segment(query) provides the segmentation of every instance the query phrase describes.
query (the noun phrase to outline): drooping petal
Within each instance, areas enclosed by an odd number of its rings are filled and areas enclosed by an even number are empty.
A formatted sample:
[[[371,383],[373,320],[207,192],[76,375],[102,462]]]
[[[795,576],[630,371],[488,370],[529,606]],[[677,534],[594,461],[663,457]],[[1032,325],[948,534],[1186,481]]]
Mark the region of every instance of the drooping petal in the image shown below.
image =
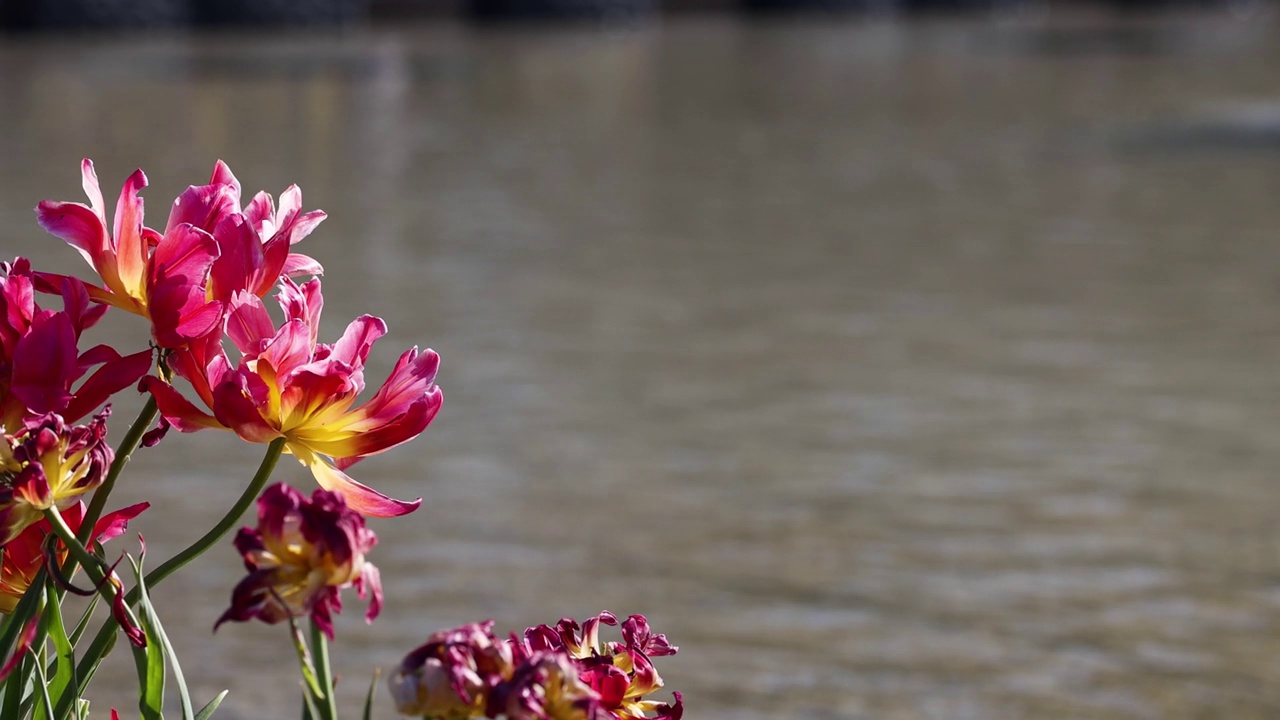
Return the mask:
[[[164,419],[181,432],[193,432],[208,428],[225,428],[215,417],[200,410],[168,384],[153,376],[147,376],[140,381],[139,389],[143,392],[148,392],[155,400],[158,408]]]
[[[329,442],[319,441],[312,444],[313,448],[334,458],[336,466],[344,470],[365,457],[383,452],[412,439],[422,433],[438,413],[442,405],[442,392],[434,386],[429,392],[410,404],[403,414],[369,429],[345,432]]]
[[[413,403],[418,402],[426,394],[439,395],[439,390],[433,385],[439,366],[439,355],[430,349],[421,352],[415,347],[402,354],[386,381],[370,401],[354,411],[351,422],[343,427],[352,431],[364,432],[385,424],[407,413]]]
[[[354,582],[359,596],[362,600],[368,596],[369,602],[365,617],[367,623],[372,623],[380,613],[383,602],[383,593],[380,576],[380,572],[376,566],[366,562],[359,578]]]
[[[91,209],[79,203],[51,201],[47,200],[39,203],[36,209],[38,224],[49,233],[60,238],[76,249],[96,271],[102,272],[101,264],[109,242],[106,225],[103,219]]]
[[[308,256],[297,253],[290,253],[287,258],[280,274],[285,277],[294,277],[306,275],[320,276],[324,274],[324,270],[319,262]]]
[[[105,542],[121,535],[127,530],[128,522],[138,516],[151,506],[149,502],[141,502],[104,515],[94,524],[93,537],[100,542]],[[72,529],[78,530],[78,526]]]
[[[67,422],[74,422],[93,411],[115,393],[135,383],[150,370],[152,352],[148,349],[106,362],[76,390],[64,413]]]
[[[308,467],[321,487],[342,494],[350,508],[363,515],[374,517],[394,517],[411,513],[421,505],[421,498],[408,502],[391,498],[375,490],[357,482],[327,463],[319,456],[307,448],[290,442],[287,446],[303,465]]]

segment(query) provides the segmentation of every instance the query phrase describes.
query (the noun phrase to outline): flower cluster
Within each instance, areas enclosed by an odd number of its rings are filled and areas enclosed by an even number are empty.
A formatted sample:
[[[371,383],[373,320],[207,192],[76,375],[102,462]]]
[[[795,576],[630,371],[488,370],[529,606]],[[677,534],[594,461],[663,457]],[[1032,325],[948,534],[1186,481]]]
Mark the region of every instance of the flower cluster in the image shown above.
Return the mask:
[[[76,249],[98,276],[92,281],[34,270],[23,257],[0,265],[0,616],[0,674],[6,707],[61,717],[84,707],[80,694],[122,629],[136,649],[142,715],[159,715],[171,647],[149,601],[150,589],[214,546],[257,501],[257,526],[241,528],[234,542],[247,571],[213,628],[229,621],[289,622],[304,677],[305,716],[338,720],[327,650],[347,587],[369,602],[365,616],[371,623],[383,607],[381,576],[368,557],[378,541],[365,518],[403,516],[416,510],[422,501],[393,499],[345,474],[358,461],[412,440],[425,430],[441,409],[442,393],[435,384],[440,358],[415,346],[402,352],[386,380],[365,397],[365,365],[388,326],[372,314],[359,316],[334,343],[320,342],[322,266],[292,249],[326,218],[321,210],[303,211],[301,191],[293,185],[276,199],[262,191],[243,204],[240,182],[222,161],[216,163],[208,183],[189,187],[174,201],[162,230],[145,226],[142,170],[125,180],[110,220],[93,164],[85,159],[80,170],[88,204],[44,200],[36,209],[38,224]],[[638,614],[621,621],[606,611],[579,624],[569,618],[500,639],[491,620],[437,633],[405,657],[390,683],[399,712],[432,720],[680,720],[684,711],[680,692],[671,703],[649,699],[664,686],[652,660],[677,651]],[[171,428],[183,433],[218,428],[267,449],[258,471],[215,527],[155,569],[142,570],[144,550],[132,564],[138,583],[128,591],[100,544],[121,534],[148,503],[102,514],[131,452],[160,442]],[[113,307],[146,319],[151,345],[126,355],[105,344],[81,350],[82,337]],[[60,603],[65,591],[103,596],[112,614],[90,643],[77,645],[94,607],[68,634]],[[149,398],[116,452],[106,442],[109,398],[134,385]],[[308,496],[284,484],[266,485],[282,453],[293,455],[322,486]],[[621,641],[601,642],[600,626],[620,626]],[[312,653],[295,620],[309,621]],[[37,303],[38,294],[53,296],[58,309]],[[278,313],[263,299],[274,292]],[[220,698],[199,713],[207,718]]]
[[[431,720],[465,720],[469,718],[506,718],[510,720],[680,720],[683,713],[682,695],[676,691],[673,704],[645,699],[663,686],[651,658],[677,653],[664,635],[652,633],[644,616],[634,614],[622,622],[622,642],[600,642],[600,625],[619,625],[615,615],[605,612],[580,624],[566,617],[553,627],[544,625],[528,628],[522,635],[500,640],[493,633],[493,621],[471,624],[430,636],[427,642],[407,655],[389,682],[399,713]]]
[[[333,631],[331,614],[341,609],[340,590],[353,585],[361,598],[370,597],[366,619],[371,622],[381,610],[382,592],[378,570],[364,558],[377,542],[374,533],[366,527],[362,516],[348,508],[339,494],[317,489],[310,499],[285,484],[277,484],[267,489],[259,499],[258,528],[242,528],[234,543],[250,574],[234,588],[231,607],[219,618],[215,627],[229,620],[242,621],[257,618],[271,625],[289,619],[307,616],[332,639]]]
[[[322,487],[342,494],[351,506],[365,515],[385,517],[411,513],[421,502],[396,500],[353,480],[342,471],[362,459],[412,439],[424,430],[440,409],[442,396],[434,381],[440,358],[432,351],[406,350],[386,382],[366,404],[351,408],[364,387],[363,366],[375,341],[387,332],[383,320],[367,315],[356,320],[333,346],[317,342],[322,298],[319,279],[298,286],[291,277],[321,274],[322,267],[309,257],[290,251],[326,217],[322,211],[302,212],[301,193],[294,185],[281,194],[278,208],[270,195],[261,191],[242,209],[240,184],[225,163],[217,162],[208,185],[189,187],[174,203],[163,233],[144,226],[142,191],[147,179],[139,169],[126,180],[117,204],[113,231],[108,230],[102,196],[92,161],[82,162],[83,186],[91,204],[45,201],[36,208],[40,225],[79,250],[103,281],[101,286],[83,285],[86,297],[149,318],[155,343],[166,350],[166,365],[186,381],[210,412],[200,410],[163,377],[145,376],[140,387],[153,396],[163,416],[161,428],[148,439],[155,443],[169,425],[187,433],[206,428],[231,429],[246,441],[266,443],[284,437],[286,450],[308,467]],[[277,329],[261,299],[277,286],[286,321]],[[43,272],[37,276],[45,290],[78,280]],[[242,357],[233,366],[224,349],[224,338],[234,344]]]

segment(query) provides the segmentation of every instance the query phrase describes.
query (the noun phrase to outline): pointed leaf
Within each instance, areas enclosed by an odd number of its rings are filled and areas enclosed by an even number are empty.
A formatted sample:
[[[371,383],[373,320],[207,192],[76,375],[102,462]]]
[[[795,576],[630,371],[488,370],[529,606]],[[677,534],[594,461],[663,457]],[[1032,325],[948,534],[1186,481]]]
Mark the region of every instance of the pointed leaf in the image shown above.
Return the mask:
[[[201,709],[195,716],[195,720],[208,720],[213,714],[228,694],[229,690],[223,690],[212,700]]]

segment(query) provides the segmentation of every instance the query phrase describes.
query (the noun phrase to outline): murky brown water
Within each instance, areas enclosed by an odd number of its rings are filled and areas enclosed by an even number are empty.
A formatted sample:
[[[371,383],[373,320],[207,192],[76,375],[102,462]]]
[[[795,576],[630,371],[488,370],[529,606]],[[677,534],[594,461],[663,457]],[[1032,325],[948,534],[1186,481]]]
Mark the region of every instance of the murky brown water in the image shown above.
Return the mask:
[[[427,498],[416,516],[377,525],[388,606],[374,627],[362,626],[353,597],[337,646],[347,708],[354,711],[372,665],[390,666],[430,630],[491,615],[507,628],[597,611],[644,612],[684,650],[663,671],[699,719],[1275,718],[1280,709],[1280,130],[1280,33],[1272,17],[1166,19],[759,25],[695,20],[621,34],[477,32],[451,27],[324,38],[4,39],[0,49],[0,225],[6,254],[27,253],[51,268],[77,269],[78,257],[35,227],[30,209],[40,198],[79,198],[78,158],[95,157],[109,197],[135,165],[149,171],[151,216],[223,156],[252,190],[301,183],[307,203],[332,215],[306,246],[325,263],[329,335],[362,311],[385,315],[393,331],[375,353],[376,376],[413,342],[442,351],[446,410],[416,443],[358,466],[352,474],[394,494]],[[282,629],[245,624],[207,633],[241,571],[229,545],[156,593],[201,696],[231,686],[226,718],[295,718],[293,655]],[[239,493],[261,450],[212,433],[175,437],[139,458],[118,500],[156,502],[141,527],[157,559],[195,537]],[[121,655],[94,697],[129,708],[132,665]],[[303,470],[289,462],[279,476],[312,487]]]

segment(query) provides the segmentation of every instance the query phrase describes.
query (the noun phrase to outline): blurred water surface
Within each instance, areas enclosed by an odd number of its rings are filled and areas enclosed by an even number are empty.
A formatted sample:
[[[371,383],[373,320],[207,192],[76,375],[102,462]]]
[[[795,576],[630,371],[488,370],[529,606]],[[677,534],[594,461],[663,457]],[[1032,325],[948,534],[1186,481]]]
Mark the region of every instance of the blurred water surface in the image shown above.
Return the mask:
[[[338,632],[343,702],[354,712],[372,666],[388,667],[433,629],[492,616],[506,629],[602,610],[645,613],[683,649],[661,667],[697,719],[1273,718],[1280,710],[1280,252],[1280,33],[1272,16],[752,24],[693,20],[621,33],[474,31],[448,25],[325,36],[4,38],[0,50],[0,226],[6,255],[26,254],[48,269],[80,271],[79,256],[37,228],[30,209],[42,198],[80,199],[78,159],[94,156],[109,204],[134,166],[150,173],[150,224],[162,225],[170,199],[224,157],[250,191],[302,184],[305,204],[331,214],[303,248],[327,265],[325,336],[365,311],[385,316],[392,331],[373,352],[372,382],[412,343],[441,351],[445,411],[416,442],[353,468],[353,475],[394,495],[426,498],[417,515],[376,525],[388,601],[382,619],[365,628],[353,596]],[[296,717],[296,671],[284,628],[239,624],[208,633],[242,570],[229,543],[154,593],[201,697],[229,686],[228,719]],[[116,499],[156,504],[140,523],[153,558],[164,558],[209,526],[246,483],[261,454],[228,434],[199,433],[139,454]],[[106,670],[95,702],[132,710],[131,662],[123,654]],[[277,476],[310,490],[306,472],[286,460]],[[103,332],[139,341],[137,326],[119,317]],[[138,404],[117,407],[117,438]]]

